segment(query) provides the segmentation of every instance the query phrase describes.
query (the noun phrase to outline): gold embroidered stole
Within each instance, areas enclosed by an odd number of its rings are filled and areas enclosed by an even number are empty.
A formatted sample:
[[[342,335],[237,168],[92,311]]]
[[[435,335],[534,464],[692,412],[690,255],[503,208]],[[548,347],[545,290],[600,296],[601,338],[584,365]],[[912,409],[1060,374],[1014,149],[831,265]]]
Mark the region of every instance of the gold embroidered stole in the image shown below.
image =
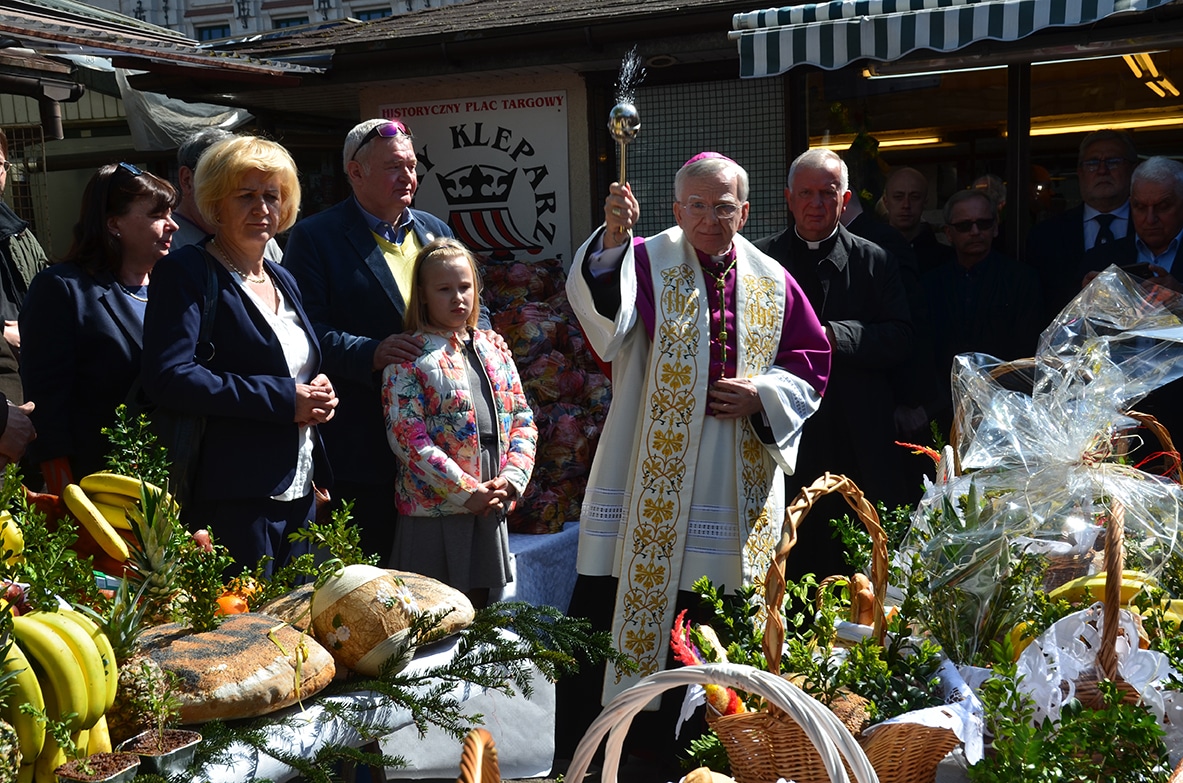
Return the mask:
[[[707,399],[710,333],[705,281],[693,248],[676,227],[646,241],[655,297],[654,332],[646,385],[641,399],[639,452],[631,489],[623,510],[620,573],[612,632],[615,646],[639,667],[630,675],[617,668],[614,676],[605,677],[604,703],[640,678],[664,667],[679,582]],[[775,360],[784,314],[785,287],[783,270],[737,236],[738,377],[750,377],[767,371]],[[740,515],[745,581],[767,564],[779,536],[780,520],[771,518],[770,505],[783,507],[783,486],[774,462],[746,419],[735,422],[736,488],[728,487],[724,477],[721,491],[736,491]]]

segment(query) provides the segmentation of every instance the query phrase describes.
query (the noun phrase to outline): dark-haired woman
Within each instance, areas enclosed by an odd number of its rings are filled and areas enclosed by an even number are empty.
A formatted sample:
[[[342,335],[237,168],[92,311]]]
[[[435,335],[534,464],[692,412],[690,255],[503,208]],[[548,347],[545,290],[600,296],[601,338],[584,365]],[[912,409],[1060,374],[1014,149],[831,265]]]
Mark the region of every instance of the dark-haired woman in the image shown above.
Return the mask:
[[[178,229],[170,214],[180,198],[169,182],[126,162],[102,166],[87,183],[71,246],[64,259],[36,275],[30,287],[19,320],[22,343],[21,375],[27,399],[36,403],[32,417],[38,436],[28,450],[30,458],[40,464],[47,489],[54,494],[86,474],[103,469],[109,445],[101,430],[113,423],[116,407],[125,401],[140,372],[144,314],[147,304],[149,276],[157,261],[169,253],[172,233]]]

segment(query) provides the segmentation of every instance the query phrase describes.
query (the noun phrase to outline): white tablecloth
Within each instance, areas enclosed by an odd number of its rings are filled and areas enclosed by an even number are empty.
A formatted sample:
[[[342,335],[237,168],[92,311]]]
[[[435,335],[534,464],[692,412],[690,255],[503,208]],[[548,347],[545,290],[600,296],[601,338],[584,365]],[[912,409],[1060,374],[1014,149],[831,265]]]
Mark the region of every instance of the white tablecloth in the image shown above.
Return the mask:
[[[563,613],[567,610],[576,580],[576,557],[579,522],[567,522],[561,532],[550,534],[509,534],[511,572],[515,579],[505,586],[500,596],[493,596],[493,600],[522,601],[537,605],[551,605]]]
[[[326,701],[348,702],[360,707],[365,726],[393,732],[381,740],[384,753],[405,757],[413,768],[387,771],[387,775],[417,778],[458,776],[461,742],[435,729],[422,741],[408,711],[391,705],[373,693],[356,693],[345,695],[313,698],[305,703],[303,710],[294,706],[275,715],[291,719],[268,727],[268,745],[309,758],[325,745],[363,745],[358,733],[338,719],[324,719]],[[483,724],[490,730],[498,747],[501,767],[504,777],[533,777],[548,774],[553,759],[554,713],[554,685],[535,668],[533,672],[533,697],[509,696],[466,684],[458,685],[452,692],[462,703],[467,714],[483,713]],[[211,783],[240,783],[257,779],[285,781],[297,774],[291,767],[242,743],[232,745],[224,763],[208,765],[197,779]],[[448,661],[456,653],[457,637],[420,650],[408,667],[408,671],[422,671]]]

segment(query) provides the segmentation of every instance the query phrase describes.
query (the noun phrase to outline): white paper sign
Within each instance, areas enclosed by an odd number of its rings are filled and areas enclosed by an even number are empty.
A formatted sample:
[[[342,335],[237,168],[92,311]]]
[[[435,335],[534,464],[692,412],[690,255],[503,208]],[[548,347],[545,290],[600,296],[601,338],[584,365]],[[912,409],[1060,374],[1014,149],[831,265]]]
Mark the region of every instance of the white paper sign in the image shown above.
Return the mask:
[[[414,135],[420,177],[415,206],[446,221],[460,240],[479,253],[502,256],[511,254],[519,261],[560,257],[570,259],[569,198],[566,91],[557,91],[380,105],[381,117],[402,120]]]

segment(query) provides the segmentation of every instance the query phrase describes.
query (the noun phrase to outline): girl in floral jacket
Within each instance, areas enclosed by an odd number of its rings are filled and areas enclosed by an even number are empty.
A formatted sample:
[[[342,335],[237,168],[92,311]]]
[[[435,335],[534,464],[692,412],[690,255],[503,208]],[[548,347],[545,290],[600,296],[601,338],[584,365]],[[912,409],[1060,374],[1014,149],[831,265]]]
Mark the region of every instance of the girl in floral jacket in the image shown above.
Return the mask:
[[[510,580],[508,537],[504,514],[525,491],[534,465],[537,431],[512,355],[492,340],[493,333],[476,329],[479,307],[479,275],[473,254],[460,242],[443,238],[430,242],[416,257],[405,323],[423,342],[423,354],[414,361],[386,367],[382,389],[388,440],[403,466],[397,481],[398,518],[390,567],[429,575],[467,593],[477,608],[487,605],[490,588],[500,588]]]

